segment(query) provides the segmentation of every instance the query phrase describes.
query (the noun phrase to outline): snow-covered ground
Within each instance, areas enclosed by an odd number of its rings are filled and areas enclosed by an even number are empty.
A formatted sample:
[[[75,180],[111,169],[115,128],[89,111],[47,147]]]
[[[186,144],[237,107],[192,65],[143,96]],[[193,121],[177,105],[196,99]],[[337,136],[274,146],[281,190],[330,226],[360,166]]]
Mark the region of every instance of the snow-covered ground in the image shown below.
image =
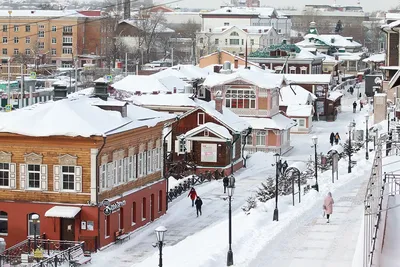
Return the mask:
[[[232,204],[233,212],[233,246],[235,266],[247,267],[268,266],[280,267],[299,266],[317,267],[322,266],[350,266],[359,234],[362,217],[362,197],[365,191],[364,186],[369,176],[373,153],[370,154],[370,161],[364,160],[365,152],[362,150],[352,158],[358,162],[351,174],[347,174],[347,162],[345,158],[339,162],[339,179],[332,184],[330,171],[319,174],[320,192],[312,191],[302,197],[302,202],[293,207],[291,196],[279,197],[279,222],[272,222],[275,201],[271,200],[264,204],[260,204],[247,216],[241,209],[249,196],[253,195],[258,186],[270,175],[274,175],[273,159],[271,154],[256,153],[248,160],[248,168],[236,173],[236,189]],[[189,199],[184,195],[173,201],[167,214],[158,220],[135,232],[128,241],[121,245],[115,245],[93,256],[93,266],[145,267],[158,266],[158,251],[152,245],[155,241],[154,229],[160,225],[167,227],[166,246],[163,250],[163,266],[180,267],[213,267],[226,266],[226,255],[228,248],[228,204],[224,197],[221,181],[213,181],[197,187],[196,190],[203,200],[203,215],[197,218]],[[310,136],[317,135],[319,139],[317,150],[326,154],[330,147],[329,136],[332,131],[340,133],[343,143],[347,138],[347,125],[354,119],[358,128],[364,129],[366,109],[353,115],[351,105],[357,96],[346,95],[342,101],[342,111],[335,122],[315,122],[311,135],[292,135],[292,144],[295,148],[282,158],[290,162],[307,160],[314,153]],[[331,222],[328,226],[322,217],[322,202],[324,197],[330,190],[336,202]],[[334,252],[336,263],[333,257],[328,257],[329,252]]]
[[[380,267],[397,267],[400,265],[399,260],[399,247],[400,233],[399,229],[400,221],[400,194],[395,196],[389,196],[388,205],[389,210],[388,210],[386,223],[384,244],[382,254],[380,258]]]

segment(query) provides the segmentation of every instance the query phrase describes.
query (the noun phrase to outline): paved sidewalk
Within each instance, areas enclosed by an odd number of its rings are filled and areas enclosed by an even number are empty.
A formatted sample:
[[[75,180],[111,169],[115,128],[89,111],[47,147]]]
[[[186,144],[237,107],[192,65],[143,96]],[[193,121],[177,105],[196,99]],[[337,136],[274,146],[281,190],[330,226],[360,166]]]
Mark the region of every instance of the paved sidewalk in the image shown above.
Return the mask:
[[[275,239],[268,243],[253,262],[248,266],[257,267],[344,267],[351,267],[357,244],[362,219],[363,203],[367,182],[367,178],[362,180],[357,179],[337,189],[333,195],[335,202],[333,214],[328,224],[323,217],[322,206],[322,198],[320,203],[315,205],[305,212],[301,220],[297,220],[297,226],[290,225],[287,230],[281,231],[286,234],[278,235]]]

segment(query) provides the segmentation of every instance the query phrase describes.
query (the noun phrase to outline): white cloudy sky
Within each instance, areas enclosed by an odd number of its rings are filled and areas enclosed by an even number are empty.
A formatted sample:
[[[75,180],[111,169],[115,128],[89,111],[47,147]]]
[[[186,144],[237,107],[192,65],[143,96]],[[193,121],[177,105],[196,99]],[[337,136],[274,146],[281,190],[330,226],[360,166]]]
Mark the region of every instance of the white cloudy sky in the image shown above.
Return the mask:
[[[302,7],[307,4],[333,4],[335,0],[281,0],[277,1],[267,0],[261,0],[261,5],[265,5],[272,6],[276,7],[293,6],[297,8]],[[361,5],[363,6],[364,10],[368,12],[376,10],[387,10],[396,6],[400,4],[400,0],[379,0],[381,1],[373,0],[360,0]],[[229,3],[231,0],[204,0],[200,1],[196,0],[184,0],[172,5],[172,6],[177,5],[181,7],[185,7],[212,8],[217,8],[224,3]],[[342,5],[356,5],[359,0],[337,0],[336,3]],[[156,0],[154,2],[170,2],[173,0]]]

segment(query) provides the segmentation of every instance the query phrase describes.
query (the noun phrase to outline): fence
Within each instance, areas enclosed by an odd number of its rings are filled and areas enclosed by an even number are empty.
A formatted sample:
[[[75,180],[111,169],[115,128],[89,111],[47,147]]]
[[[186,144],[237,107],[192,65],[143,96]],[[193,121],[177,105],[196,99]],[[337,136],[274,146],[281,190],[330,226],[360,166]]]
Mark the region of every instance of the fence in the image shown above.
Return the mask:
[[[346,86],[352,85],[356,84],[356,79],[348,79],[350,80],[346,80],[334,87],[331,91],[344,90],[346,89]]]

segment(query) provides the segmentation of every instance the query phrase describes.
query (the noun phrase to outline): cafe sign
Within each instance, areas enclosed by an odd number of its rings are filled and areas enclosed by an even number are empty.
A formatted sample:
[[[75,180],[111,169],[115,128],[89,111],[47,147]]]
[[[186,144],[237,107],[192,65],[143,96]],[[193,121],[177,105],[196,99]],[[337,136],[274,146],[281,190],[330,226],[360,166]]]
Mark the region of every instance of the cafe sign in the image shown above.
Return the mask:
[[[114,203],[112,204],[108,202],[110,201],[103,201],[104,210],[103,211],[104,215],[108,216],[112,214],[112,213],[117,211],[122,207],[126,205],[126,200],[122,200],[124,201],[117,201]]]

